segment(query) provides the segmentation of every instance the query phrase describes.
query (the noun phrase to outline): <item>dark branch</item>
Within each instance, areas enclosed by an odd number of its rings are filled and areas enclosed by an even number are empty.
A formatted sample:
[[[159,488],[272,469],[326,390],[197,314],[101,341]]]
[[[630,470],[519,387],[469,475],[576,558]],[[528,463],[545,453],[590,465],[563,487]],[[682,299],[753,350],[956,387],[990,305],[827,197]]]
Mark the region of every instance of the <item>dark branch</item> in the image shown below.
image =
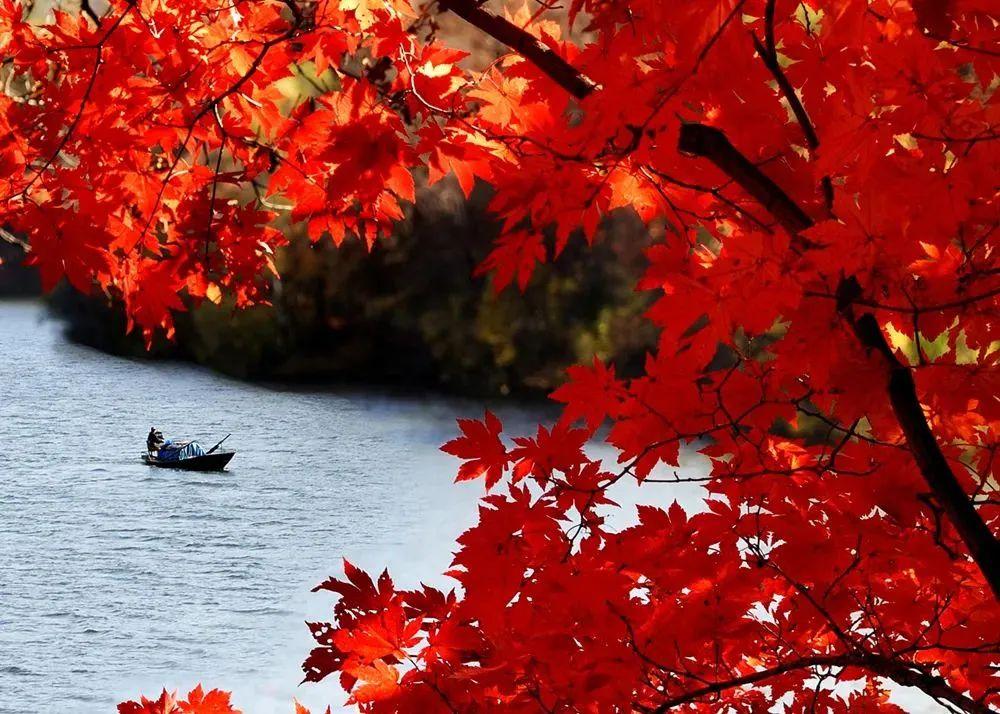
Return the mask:
[[[505,19],[490,12],[482,7],[474,0],[440,0],[439,5],[442,10],[451,11],[466,21],[507,46],[534,64],[553,80],[573,96],[582,100],[596,89],[597,85],[558,54],[523,29]]]
[[[788,102],[792,111],[801,127],[810,148],[814,150],[819,147],[819,140],[811,120],[802,103],[780,65],[774,43],[773,20],[773,2],[768,4],[768,12],[766,28],[766,47],[756,35],[751,35],[756,50]]]
[[[813,221],[777,184],[733,146],[723,132],[716,128],[696,123],[682,124],[678,148],[681,152],[708,159],[725,174],[731,178],[775,217],[790,234],[796,235],[812,226]]]
[[[824,666],[838,666],[842,665],[843,656],[819,656],[795,660],[769,669],[759,671],[740,677],[714,683],[671,698],[664,701],[654,710],[655,714],[662,714],[673,708],[690,703],[711,695],[720,693],[729,689],[753,684],[785,674],[789,672]]]
[[[733,688],[756,684],[791,672],[822,667],[854,667],[863,669],[877,676],[885,677],[905,686],[914,686],[935,699],[946,701],[963,711],[975,714],[991,714],[990,708],[950,688],[942,678],[912,668],[904,662],[886,657],[864,654],[837,655],[806,657],[746,675],[714,683],[665,700],[653,711],[657,714],[662,714],[675,707],[686,705]]]
[[[92,19],[99,28],[101,24],[101,16],[97,13],[92,4],[92,0],[82,0],[81,7],[82,12]]]
[[[892,407],[920,470],[938,502],[957,531],[996,596],[1000,601],[1000,544],[980,515],[950,468],[927,422],[919,401],[912,372],[900,362],[888,344],[875,317],[868,312],[853,320],[849,303],[840,311],[849,319],[860,342],[867,348],[880,354],[889,368],[888,390]]]
[[[814,126],[805,108],[779,63],[774,32],[776,0],[768,0],[765,10],[765,43],[761,42],[755,34],[751,34],[755,48],[783,94],[804,134],[810,150],[815,153],[820,144],[819,138]],[[820,180],[827,212],[832,214],[834,200],[832,180],[829,176],[825,176]]]

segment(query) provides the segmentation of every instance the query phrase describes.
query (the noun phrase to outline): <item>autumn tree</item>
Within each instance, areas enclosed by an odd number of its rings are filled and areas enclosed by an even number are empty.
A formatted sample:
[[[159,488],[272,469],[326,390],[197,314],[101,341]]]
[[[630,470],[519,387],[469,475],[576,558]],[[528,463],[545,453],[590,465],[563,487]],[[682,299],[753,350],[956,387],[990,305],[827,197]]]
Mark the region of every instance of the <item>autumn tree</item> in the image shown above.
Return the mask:
[[[765,711],[780,701],[786,711],[899,711],[888,699],[891,686],[915,687],[948,709],[979,713],[1000,709],[1000,545],[1000,498],[993,470],[1000,420],[997,229],[998,30],[986,0],[619,0],[572,0],[564,25],[552,21],[546,3],[504,16],[473,0],[440,0],[417,10],[406,0],[207,0],[137,0],[34,20],[18,0],[0,0],[4,93],[0,99],[0,217],[10,237],[28,235],[31,258],[48,286],[60,279],[118,297],[139,330],[171,332],[171,312],[231,292],[240,306],[264,301],[281,219],[306,223],[312,239],[378,241],[414,198],[413,170],[425,170],[431,184],[452,173],[467,193],[477,177],[497,188],[491,207],[505,229],[482,268],[497,289],[528,282],[537,263],[557,256],[569,240],[590,240],[609,211],[627,208],[664,229],[639,288],[660,292],[648,316],[661,333],[642,376],[625,380],[599,361],[570,368],[568,382],[552,395],[566,406],[559,422],[510,441],[495,416],[460,422],[461,434],[443,448],[463,460],[457,478],[485,480],[478,524],[460,537],[452,571],[458,590],[399,589],[386,573],[375,580],[352,566],[318,587],[338,595],[332,622],[310,624],[317,645],[303,666],[310,682],[336,674],[353,703],[368,711]],[[510,50],[478,71],[437,38],[441,17],[458,17]],[[632,526],[615,531],[604,521],[622,479],[637,479],[648,495]],[[688,514],[670,498],[670,482],[703,482],[704,508]],[[585,446],[600,430],[620,454],[617,468],[587,456]],[[188,711],[164,694],[162,701],[124,703],[122,711]],[[708,464],[700,474],[676,471],[681,450],[700,451]],[[583,40],[562,40],[567,23]]]

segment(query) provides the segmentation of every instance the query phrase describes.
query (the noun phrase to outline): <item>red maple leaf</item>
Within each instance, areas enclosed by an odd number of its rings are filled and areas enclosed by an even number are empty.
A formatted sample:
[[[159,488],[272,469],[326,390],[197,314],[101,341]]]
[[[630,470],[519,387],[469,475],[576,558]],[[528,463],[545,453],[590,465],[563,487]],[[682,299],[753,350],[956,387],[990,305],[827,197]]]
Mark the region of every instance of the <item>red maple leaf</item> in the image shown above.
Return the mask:
[[[463,435],[446,443],[441,450],[465,460],[458,472],[457,481],[471,480],[485,475],[487,490],[501,479],[509,461],[507,451],[500,438],[502,424],[496,416],[487,410],[483,421],[468,419],[459,419],[458,423]]]

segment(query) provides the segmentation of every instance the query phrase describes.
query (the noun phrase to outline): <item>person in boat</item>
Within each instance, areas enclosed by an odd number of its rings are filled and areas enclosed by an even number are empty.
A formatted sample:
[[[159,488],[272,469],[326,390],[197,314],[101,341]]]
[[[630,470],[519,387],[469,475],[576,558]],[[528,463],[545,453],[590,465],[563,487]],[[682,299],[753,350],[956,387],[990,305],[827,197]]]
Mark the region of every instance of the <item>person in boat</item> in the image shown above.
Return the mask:
[[[151,427],[150,431],[147,437],[147,451],[151,453],[158,451],[165,446],[167,442],[165,440],[162,433],[154,427]]]
[[[152,427],[147,438],[147,447],[149,454],[162,461],[174,461],[206,455],[203,449],[196,441],[181,441],[175,442],[164,438],[162,432]]]

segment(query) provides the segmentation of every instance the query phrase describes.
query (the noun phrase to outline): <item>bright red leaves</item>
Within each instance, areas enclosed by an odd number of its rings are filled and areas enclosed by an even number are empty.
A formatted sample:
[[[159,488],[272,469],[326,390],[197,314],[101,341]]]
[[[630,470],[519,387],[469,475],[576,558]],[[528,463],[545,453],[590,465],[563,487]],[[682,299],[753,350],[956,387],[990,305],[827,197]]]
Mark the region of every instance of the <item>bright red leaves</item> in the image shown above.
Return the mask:
[[[502,425],[495,415],[487,411],[483,422],[469,419],[462,419],[458,421],[463,436],[450,441],[440,448],[444,451],[467,460],[459,469],[456,481],[463,481],[485,476],[487,488],[499,481],[509,461],[507,450],[500,439]]]
[[[118,714],[241,714],[240,710],[233,708],[230,703],[230,694],[216,689],[211,690],[206,693],[199,684],[193,690],[189,692],[186,699],[178,699],[175,693],[170,695],[165,689],[157,700],[149,700],[142,696],[138,702],[132,701],[124,702],[118,705]]]
[[[28,235],[46,284],[61,278],[124,298],[131,319],[147,333],[171,328],[171,312],[224,291],[240,306],[263,300],[286,217],[315,239],[357,236],[371,245],[400,218],[424,167],[432,183],[451,171],[468,194],[477,176],[491,183],[502,232],[483,266],[498,287],[528,283],[536,264],[558,254],[576,232],[595,240],[608,211],[629,206],[647,223],[654,242],[641,288],[657,292],[647,317],[661,330],[658,348],[631,374],[602,363],[574,368],[554,397],[566,407],[557,425],[507,440],[495,415],[459,422],[460,434],[443,449],[461,459],[458,480],[484,479],[478,524],[460,537],[451,571],[459,591],[398,590],[386,573],[375,581],[352,566],[319,587],[340,597],[330,622],[309,624],[317,644],[304,665],[307,681],[337,673],[352,702],[367,711],[768,710],[779,698],[789,711],[893,711],[886,682],[911,687],[960,711],[997,708],[998,577],[990,574],[1000,516],[994,465],[1000,431],[998,209],[997,29],[990,4],[977,0],[939,2],[744,0],[573,0],[577,34],[529,9],[502,19],[465,0],[447,2],[453,13],[518,50],[476,71],[404,0],[115,3],[101,24],[60,13],[46,26],[26,23],[20,4],[1,0],[0,223]],[[641,485],[640,509],[616,509],[614,488],[629,479]],[[685,509],[674,503],[676,482],[702,483],[705,497]],[[599,462],[584,446],[603,429],[619,463]],[[132,707],[181,706],[166,695]],[[951,478],[951,491],[938,489],[934,475]]]

